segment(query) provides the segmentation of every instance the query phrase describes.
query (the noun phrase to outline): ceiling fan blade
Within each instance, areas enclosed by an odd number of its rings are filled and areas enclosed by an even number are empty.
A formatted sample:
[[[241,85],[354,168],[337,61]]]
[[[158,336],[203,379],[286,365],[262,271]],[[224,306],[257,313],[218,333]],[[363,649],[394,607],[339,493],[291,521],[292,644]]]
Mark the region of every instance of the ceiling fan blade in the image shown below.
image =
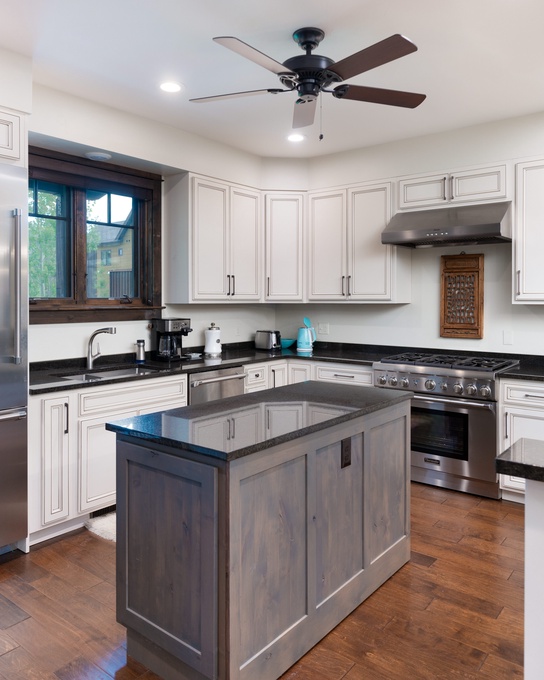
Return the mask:
[[[399,34],[395,34],[342,60],[333,64],[329,69],[344,80],[382,65],[417,51],[417,46],[405,37]]]
[[[263,89],[231,93],[197,98],[190,99],[189,101],[199,103],[223,99],[234,98],[270,93],[272,94],[276,94],[284,92],[293,92],[289,89],[285,90],[273,88]]]
[[[288,69],[280,63],[263,53],[235,37],[229,36],[213,37],[213,40],[219,44],[235,52],[259,65],[276,74],[293,73],[290,69]]]
[[[293,128],[296,129],[312,125],[314,121],[317,102],[317,98],[313,99],[314,100],[307,101],[300,99],[296,100],[294,108],[293,121]]]
[[[426,99],[426,95],[416,93],[362,86],[354,85],[340,85],[333,90],[333,95],[340,99],[346,99],[409,108],[416,108]]]

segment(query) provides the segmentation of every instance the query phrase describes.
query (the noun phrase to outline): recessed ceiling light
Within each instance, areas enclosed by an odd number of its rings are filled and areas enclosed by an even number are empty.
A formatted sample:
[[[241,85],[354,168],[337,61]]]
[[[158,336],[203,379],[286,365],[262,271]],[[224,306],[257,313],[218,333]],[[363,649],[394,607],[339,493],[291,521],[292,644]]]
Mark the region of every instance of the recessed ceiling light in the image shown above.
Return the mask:
[[[160,89],[166,92],[172,93],[176,93],[181,91],[182,90],[182,86],[178,83],[174,82],[164,82],[160,85]]]
[[[106,152],[100,151],[90,151],[85,153],[85,156],[89,159],[95,161],[106,161],[111,159],[112,155]]]
[[[292,133],[287,137],[288,141],[297,143],[298,142],[302,142],[305,138],[305,136],[299,133]]]

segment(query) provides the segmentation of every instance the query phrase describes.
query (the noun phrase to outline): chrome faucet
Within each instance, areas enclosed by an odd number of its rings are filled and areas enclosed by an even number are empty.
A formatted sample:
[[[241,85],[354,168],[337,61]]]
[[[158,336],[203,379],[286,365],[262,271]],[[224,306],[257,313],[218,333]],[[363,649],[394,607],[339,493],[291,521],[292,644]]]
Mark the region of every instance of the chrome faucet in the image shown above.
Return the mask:
[[[97,342],[97,352],[93,355],[92,348],[92,344],[95,337],[96,336],[101,333],[116,334],[116,327],[105,327],[97,330],[93,332],[88,342],[87,361],[87,370],[91,370],[93,367],[93,363],[95,359],[101,356],[100,347]]]

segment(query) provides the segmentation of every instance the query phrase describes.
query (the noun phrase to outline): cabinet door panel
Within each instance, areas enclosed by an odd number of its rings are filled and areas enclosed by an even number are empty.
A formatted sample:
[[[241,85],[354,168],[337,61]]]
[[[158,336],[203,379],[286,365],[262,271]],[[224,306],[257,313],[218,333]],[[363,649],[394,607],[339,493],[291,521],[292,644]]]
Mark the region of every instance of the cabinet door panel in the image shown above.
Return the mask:
[[[447,174],[416,178],[399,181],[399,208],[403,209],[405,208],[418,207],[426,205],[443,204],[447,202]]]
[[[381,243],[381,234],[389,221],[391,212],[390,184],[348,191],[348,251],[350,259],[348,265],[348,299],[391,300],[391,246],[386,246]]]
[[[226,297],[228,292],[227,279],[227,231],[228,209],[228,186],[196,179],[193,188],[193,210],[192,219],[193,255],[192,269],[193,273],[193,299],[214,299]]]
[[[326,300],[333,299],[345,299],[346,282],[346,237],[345,228],[346,220],[345,191],[341,191],[334,193],[310,196],[310,269],[309,298]]]
[[[258,300],[260,296],[260,280],[261,276],[260,255],[261,251],[260,242],[260,230],[261,226],[260,213],[260,196],[257,192],[253,192],[237,189],[231,189],[231,198],[230,243],[229,248],[231,265],[228,273],[231,277],[229,294],[233,299]]]
[[[544,219],[544,161],[518,165],[516,180],[516,218],[514,224],[515,235],[513,240],[515,280],[514,297],[515,301],[544,301],[544,280],[542,264],[542,254],[544,250],[544,230],[542,226]]]
[[[78,459],[79,475],[79,512],[88,512],[115,504],[116,494],[116,433],[105,430],[105,423],[108,421],[137,416],[137,411],[131,411],[98,418],[81,420],[79,426],[79,454]]]
[[[42,400],[42,444],[43,468],[42,473],[43,495],[43,510],[42,521],[44,525],[68,518],[69,514],[69,448],[70,436],[69,432],[68,409],[69,405],[68,396]]]
[[[506,196],[506,169],[504,165],[485,169],[481,169],[470,171],[455,173],[451,176],[451,202],[460,201],[458,202],[480,200],[498,200]]]
[[[303,195],[285,195],[266,195],[266,298],[272,300],[303,300],[303,253],[302,249],[303,221]]]

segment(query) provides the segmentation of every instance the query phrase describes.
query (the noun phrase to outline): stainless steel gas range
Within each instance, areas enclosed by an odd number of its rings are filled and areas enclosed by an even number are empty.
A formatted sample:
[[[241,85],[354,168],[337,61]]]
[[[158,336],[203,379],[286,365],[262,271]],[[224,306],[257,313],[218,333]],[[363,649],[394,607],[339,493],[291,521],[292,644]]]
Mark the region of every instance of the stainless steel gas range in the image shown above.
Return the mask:
[[[411,412],[411,450],[412,480],[493,498],[500,498],[500,490],[495,469],[495,458],[497,454],[497,378],[499,374],[519,364],[517,360],[476,356],[408,352],[384,358],[373,364],[374,385],[394,389],[414,391]]]

